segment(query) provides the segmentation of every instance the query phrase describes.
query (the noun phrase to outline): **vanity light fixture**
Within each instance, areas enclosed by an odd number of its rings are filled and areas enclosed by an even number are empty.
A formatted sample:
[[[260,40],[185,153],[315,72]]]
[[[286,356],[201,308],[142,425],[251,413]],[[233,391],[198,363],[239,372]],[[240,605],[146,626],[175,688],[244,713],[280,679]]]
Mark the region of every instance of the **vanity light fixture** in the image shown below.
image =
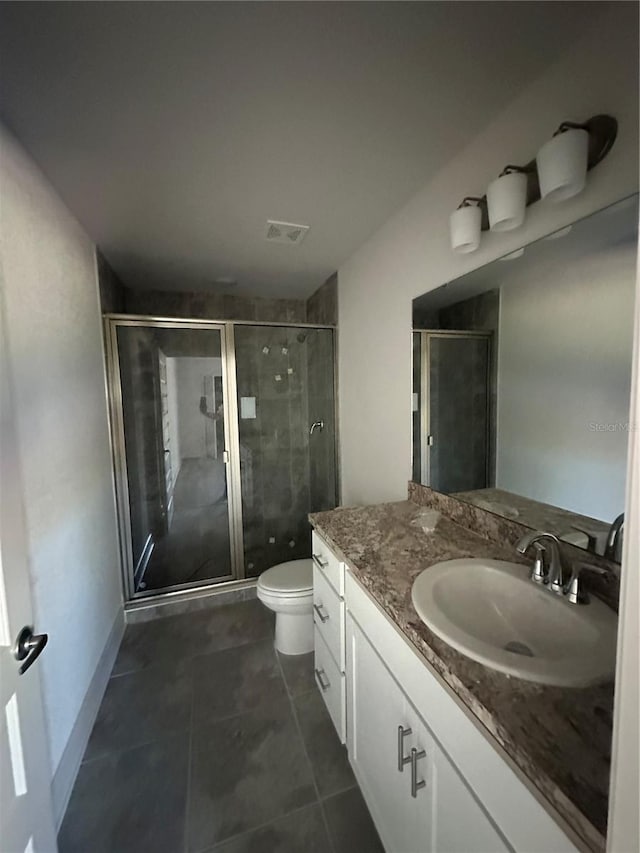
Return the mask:
[[[540,193],[541,198],[554,202],[564,201],[580,193],[585,188],[588,163],[589,133],[585,126],[563,121],[552,138],[541,147],[536,159]]]
[[[450,215],[450,238],[453,251],[463,254],[475,251],[480,243],[482,220],[482,211],[479,205],[481,199],[476,197],[466,197],[457,209]]]
[[[487,190],[487,203],[490,231],[507,231],[520,227],[524,221],[527,202],[527,175],[525,170],[519,167],[507,166],[501,173],[499,177],[492,181]]]
[[[585,187],[586,173],[596,166],[610,151],[617,137],[618,122],[614,117],[603,114],[593,117],[581,124],[563,121],[551,140],[541,147],[536,158],[523,166],[507,166],[490,185],[484,198],[466,197],[450,218],[450,234],[452,250],[458,253],[469,253],[479,248],[480,236],[476,230],[479,217],[481,230],[506,231],[519,227],[524,221],[526,207],[545,197],[555,202],[571,198]]]

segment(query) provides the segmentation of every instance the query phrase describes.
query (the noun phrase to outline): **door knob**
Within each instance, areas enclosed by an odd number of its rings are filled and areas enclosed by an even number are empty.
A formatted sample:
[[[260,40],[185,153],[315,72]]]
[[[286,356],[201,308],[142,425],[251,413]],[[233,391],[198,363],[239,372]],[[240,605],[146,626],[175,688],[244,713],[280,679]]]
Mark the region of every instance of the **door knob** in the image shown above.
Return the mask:
[[[26,625],[19,633],[13,649],[13,653],[16,660],[22,663],[19,669],[19,675],[24,674],[35,661],[42,652],[48,641],[48,634],[34,635],[32,627]]]

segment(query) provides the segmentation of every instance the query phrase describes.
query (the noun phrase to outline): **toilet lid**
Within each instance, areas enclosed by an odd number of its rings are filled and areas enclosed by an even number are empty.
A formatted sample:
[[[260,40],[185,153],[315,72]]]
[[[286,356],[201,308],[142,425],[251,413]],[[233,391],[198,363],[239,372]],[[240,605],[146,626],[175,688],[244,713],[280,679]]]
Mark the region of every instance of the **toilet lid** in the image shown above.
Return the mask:
[[[266,591],[285,593],[307,592],[313,590],[313,561],[309,558],[285,562],[268,569],[260,575],[258,583],[260,587]]]

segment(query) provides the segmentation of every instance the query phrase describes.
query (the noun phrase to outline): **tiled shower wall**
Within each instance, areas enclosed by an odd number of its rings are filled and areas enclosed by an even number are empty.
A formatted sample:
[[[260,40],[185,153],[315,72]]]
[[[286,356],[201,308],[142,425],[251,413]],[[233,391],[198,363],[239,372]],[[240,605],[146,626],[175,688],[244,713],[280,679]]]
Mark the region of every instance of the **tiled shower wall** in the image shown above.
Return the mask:
[[[332,276],[308,298],[306,305],[307,311],[307,322],[325,325],[337,325],[338,319],[338,303],[337,294],[338,280],[337,273]]]
[[[246,574],[251,577],[280,562],[310,556],[310,528],[307,518],[308,512],[335,505],[334,403],[333,398],[333,335],[331,331],[299,328],[238,326],[235,331],[243,501],[243,524]],[[325,429],[309,436],[309,428],[313,420],[325,420]],[[243,405],[252,407],[255,402],[255,417],[242,417]]]
[[[256,298],[221,294],[198,292],[179,292],[126,289],[126,313],[150,316],[179,317],[198,319],[233,320],[271,322],[306,323],[306,304],[305,300]]]
[[[98,250],[97,263],[102,313],[121,313],[145,316],[178,317],[201,319],[291,323],[311,323],[325,325],[337,325],[337,274],[333,275],[307,299],[274,299],[202,292],[167,291],[154,289],[136,290],[126,287]]]
[[[126,303],[126,289],[121,281],[106,260],[100,251],[96,249],[96,262],[99,288],[100,304],[102,313],[121,313],[125,311]]]
[[[336,437],[334,370],[334,334],[327,330],[307,330],[307,360],[308,390],[307,401],[309,425],[320,420],[325,424],[321,431],[316,431],[309,438],[309,464],[310,512],[317,512],[336,507],[337,487]]]

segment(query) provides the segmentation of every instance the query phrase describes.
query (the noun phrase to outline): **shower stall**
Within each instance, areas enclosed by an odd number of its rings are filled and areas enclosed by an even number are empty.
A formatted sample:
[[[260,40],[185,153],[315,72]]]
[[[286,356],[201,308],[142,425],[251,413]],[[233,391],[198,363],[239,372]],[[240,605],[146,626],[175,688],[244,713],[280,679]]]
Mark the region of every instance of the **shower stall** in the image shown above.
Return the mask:
[[[413,330],[412,335],[412,476],[413,480],[445,493],[485,488],[494,484],[493,444],[492,336],[490,332],[470,331]]]
[[[125,593],[128,600],[245,582],[276,563],[311,555],[308,513],[335,507],[337,492],[334,331],[333,327],[155,319],[110,314],[105,318],[112,437]]]

